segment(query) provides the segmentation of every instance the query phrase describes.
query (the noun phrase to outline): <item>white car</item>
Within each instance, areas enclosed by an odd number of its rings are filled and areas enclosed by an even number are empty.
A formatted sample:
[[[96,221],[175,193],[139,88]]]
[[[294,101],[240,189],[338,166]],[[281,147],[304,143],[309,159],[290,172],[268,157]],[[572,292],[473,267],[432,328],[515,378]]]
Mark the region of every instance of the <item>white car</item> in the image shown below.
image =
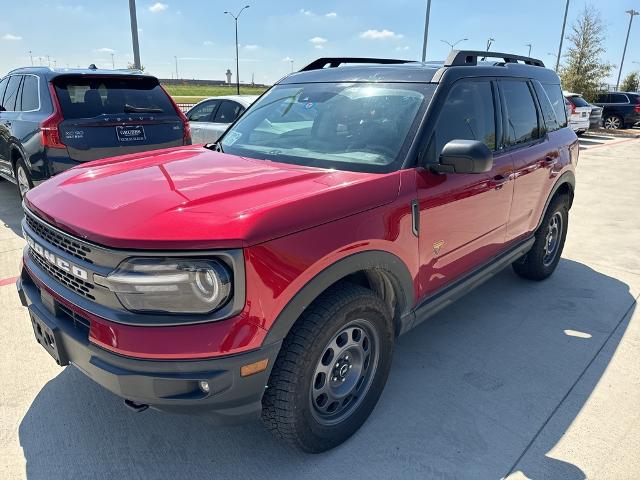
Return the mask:
[[[576,134],[580,135],[586,132],[590,126],[590,117],[592,106],[579,94],[564,91],[563,94],[568,104],[568,116],[569,124]]]
[[[230,96],[210,97],[200,102],[190,109],[186,114],[190,124],[192,141],[193,144],[215,143],[218,139],[226,130],[258,97],[257,95],[232,95]]]

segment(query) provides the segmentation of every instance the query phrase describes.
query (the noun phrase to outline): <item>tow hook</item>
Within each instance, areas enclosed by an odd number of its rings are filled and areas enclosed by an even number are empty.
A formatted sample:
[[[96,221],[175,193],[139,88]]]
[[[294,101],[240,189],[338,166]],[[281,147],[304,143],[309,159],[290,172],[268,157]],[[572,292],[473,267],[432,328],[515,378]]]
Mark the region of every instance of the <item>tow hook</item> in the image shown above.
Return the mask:
[[[130,400],[126,399],[125,398],[124,402],[126,406],[135,412],[142,412],[149,408],[149,405],[145,404],[139,404]]]

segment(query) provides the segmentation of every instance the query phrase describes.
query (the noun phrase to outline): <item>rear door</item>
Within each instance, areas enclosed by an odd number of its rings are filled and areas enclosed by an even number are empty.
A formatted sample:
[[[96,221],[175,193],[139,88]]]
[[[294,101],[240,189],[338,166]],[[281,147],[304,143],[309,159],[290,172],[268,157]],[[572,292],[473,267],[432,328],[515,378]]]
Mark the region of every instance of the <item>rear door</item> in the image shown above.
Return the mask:
[[[499,81],[502,97],[505,122],[505,142],[514,163],[515,181],[512,206],[507,231],[507,241],[522,237],[535,229],[539,220],[546,196],[554,179],[557,174],[556,170],[560,162],[559,141],[550,141],[550,136],[560,129],[561,122],[555,116],[554,110],[561,112],[559,107],[554,109],[549,99],[545,95],[544,111],[553,125],[547,129],[536,99],[533,84],[525,79],[503,79]],[[557,96],[561,95],[560,86],[557,84]]]
[[[6,78],[5,89],[2,101],[2,110],[0,113],[0,173],[6,176],[13,176],[11,161],[11,156],[10,147],[13,136],[13,132],[14,128],[13,124],[17,117],[16,106],[18,102],[21,83],[23,78],[22,75],[12,75]]]
[[[112,75],[103,77],[95,76],[64,75],[55,78],[53,82],[64,119],[59,125],[61,141],[67,146],[69,157],[77,161],[86,161],[129,153],[183,145],[184,141],[184,125],[169,97],[154,77],[120,76]]]

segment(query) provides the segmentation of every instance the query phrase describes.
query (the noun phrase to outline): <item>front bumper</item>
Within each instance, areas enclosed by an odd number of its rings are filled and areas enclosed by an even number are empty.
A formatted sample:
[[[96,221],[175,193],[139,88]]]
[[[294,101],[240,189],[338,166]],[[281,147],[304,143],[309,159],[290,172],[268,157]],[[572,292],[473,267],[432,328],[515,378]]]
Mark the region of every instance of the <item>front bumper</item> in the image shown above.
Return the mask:
[[[56,334],[57,345],[65,359],[97,383],[124,399],[168,412],[202,414],[217,423],[241,423],[259,418],[261,410],[261,400],[271,369],[279,351],[281,341],[247,353],[202,360],[140,360],[111,353],[91,343],[88,337],[88,326],[78,319],[73,312],[54,301],[53,310],[49,300],[45,305],[39,288],[24,268],[17,285],[22,304]],[[241,366],[253,363],[268,358],[267,370],[243,378],[240,373]],[[203,380],[209,382],[209,393],[200,390],[199,382]]]

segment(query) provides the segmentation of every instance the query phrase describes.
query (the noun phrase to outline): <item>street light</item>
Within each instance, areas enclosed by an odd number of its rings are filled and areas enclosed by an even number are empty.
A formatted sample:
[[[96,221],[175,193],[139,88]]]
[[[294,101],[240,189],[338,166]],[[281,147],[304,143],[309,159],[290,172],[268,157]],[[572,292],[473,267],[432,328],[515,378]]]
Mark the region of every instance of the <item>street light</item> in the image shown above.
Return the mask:
[[[233,17],[235,22],[235,36],[236,58],[236,76],[237,94],[240,95],[239,80],[239,64],[238,41],[238,19],[244,10],[250,7],[250,5],[246,5],[235,15],[228,11],[225,11],[224,14],[227,14]]]
[[[431,4],[431,0],[427,0],[424,33],[423,43],[422,56],[422,62],[426,62],[426,53],[427,47],[428,33],[430,17]]]
[[[456,45],[464,41],[467,41],[468,39],[469,38],[464,38],[452,43],[451,43],[445,40],[440,40],[444,43],[450,46],[452,51]]]
[[[175,66],[176,80],[180,79],[179,78],[178,67],[178,57],[176,56],[174,56],[175,62]]]
[[[136,7],[135,0],[129,0],[130,20],[131,27],[132,41],[134,60],[134,69],[141,69],[138,34]]]
[[[532,56],[531,55],[531,52],[532,44],[530,43],[524,45],[527,46],[528,46],[528,57]]]
[[[555,70],[557,72],[559,68],[559,64],[561,55],[562,47],[564,36],[565,30],[568,11],[569,5],[569,0],[567,0],[566,3],[564,16],[562,28],[557,56]]]
[[[618,89],[621,75],[628,42],[631,27],[634,15],[640,15],[640,12],[639,12],[632,9],[624,12],[630,14],[630,19],[627,33],[621,62],[618,76],[616,84],[616,92]]]
[[[486,50],[488,52],[492,44],[495,40],[493,37],[491,37],[487,39],[487,43]]]

